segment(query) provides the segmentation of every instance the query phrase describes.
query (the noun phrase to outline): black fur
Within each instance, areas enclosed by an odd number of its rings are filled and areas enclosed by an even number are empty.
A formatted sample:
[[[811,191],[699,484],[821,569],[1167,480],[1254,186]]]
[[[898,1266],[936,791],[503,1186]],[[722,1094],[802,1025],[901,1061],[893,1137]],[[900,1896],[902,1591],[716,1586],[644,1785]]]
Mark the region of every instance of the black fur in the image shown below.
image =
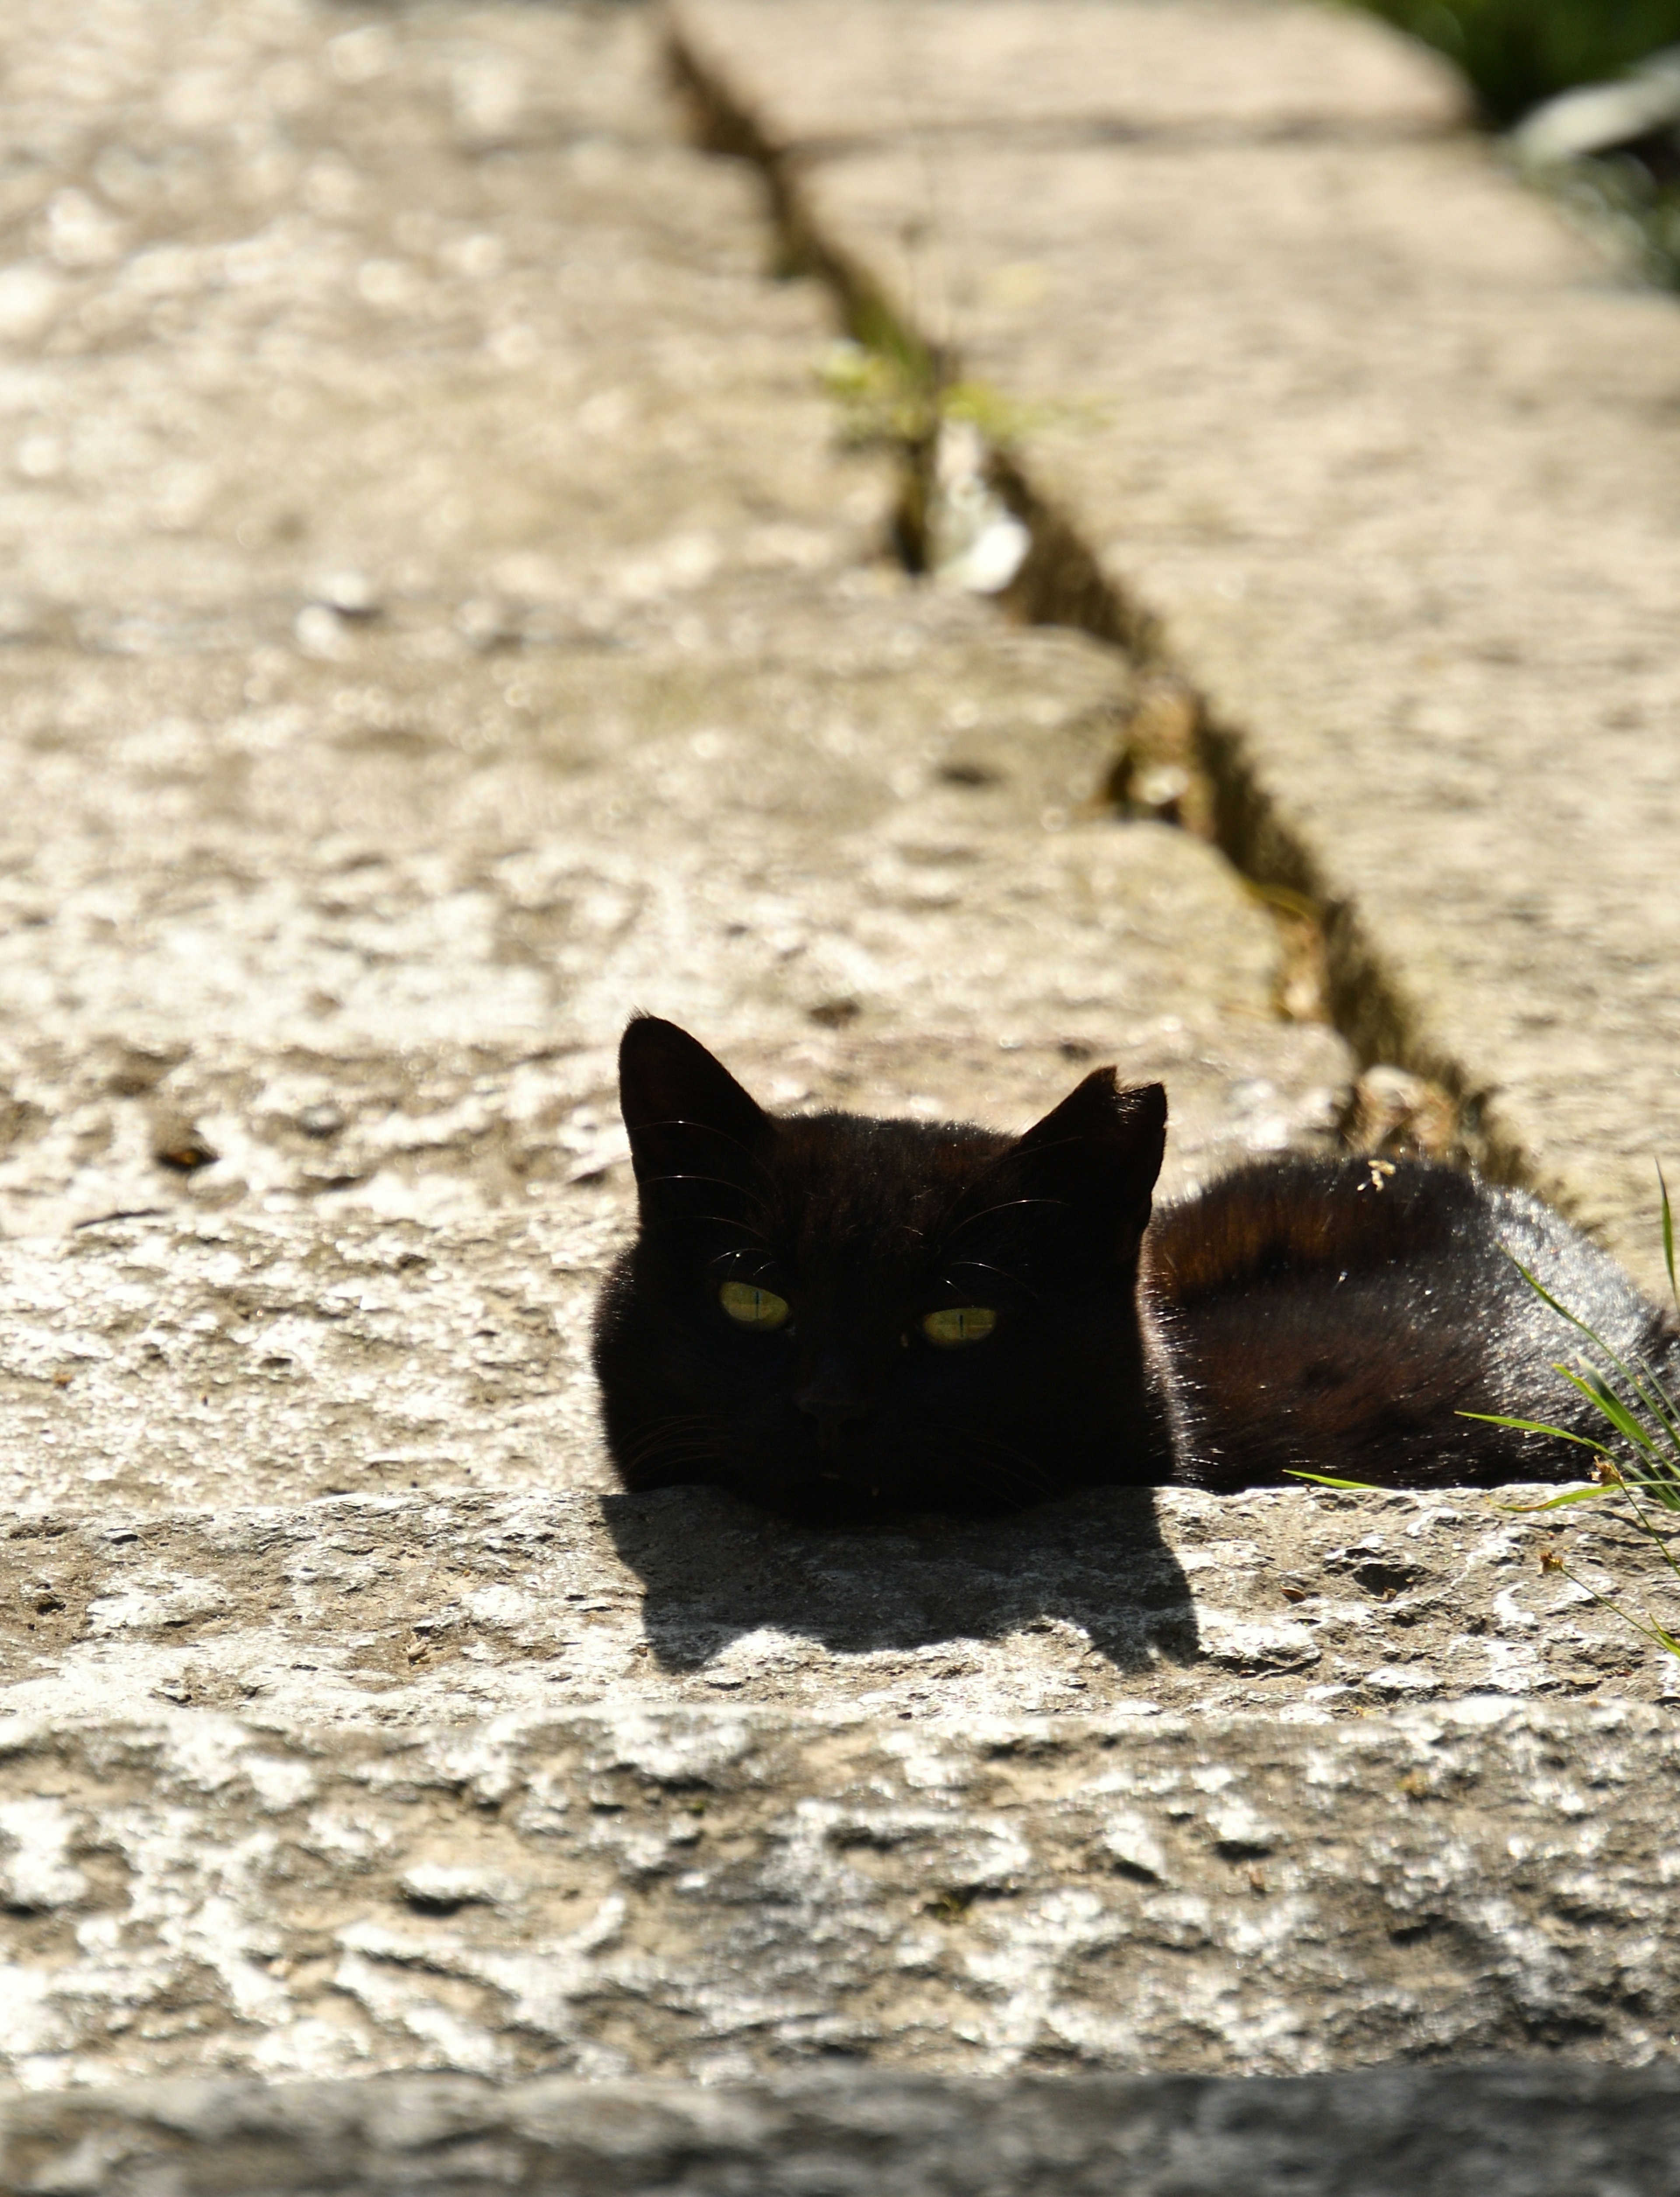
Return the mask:
[[[1545,1419],[1587,1430],[1593,1414],[1550,1365],[1573,1354],[1571,1332],[1527,1290],[1503,1244],[1624,1353],[1671,1364],[1677,1335],[1605,1257],[1533,1199],[1427,1163],[1283,1159],[1253,1163],[1150,1222],[1167,1121],[1161,1086],[1125,1090],[1102,1068],[1024,1136],[834,1113],[773,1120],[693,1038],[646,1017],[629,1024],[621,1053],[621,1094],[640,1188],[640,1232],[606,1278],[597,1314],[595,1357],[611,1456],[629,1487],[710,1481],[795,1516],[843,1519],[889,1508],[994,1511],[1098,1484],[1194,1484],[1227,1491],[1278,1481],[1290,1466],[1411,1487],[1575,1475],[1583,1452],[1463,1419],[1467,1409]],[[733,1278],[773,1290],[793,1307],[788,1324],[770,1334],[738,1326],[721,1307],[719,1287]],[[962,1304],[995,1309],[996,1330],[981,1343],[940,1350],[921,1331],[928,1312]]]

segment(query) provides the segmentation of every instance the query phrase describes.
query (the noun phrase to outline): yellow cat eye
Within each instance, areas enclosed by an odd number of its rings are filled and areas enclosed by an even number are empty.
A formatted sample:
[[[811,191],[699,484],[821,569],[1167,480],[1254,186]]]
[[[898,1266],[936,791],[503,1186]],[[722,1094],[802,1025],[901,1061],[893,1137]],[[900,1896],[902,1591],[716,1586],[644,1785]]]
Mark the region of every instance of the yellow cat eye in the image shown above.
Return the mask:
[[[991,1335],[996,1325],[997,1315],[994,1309],[981,1307],[945,1307],[928,1314],[922,1322],[923,1333],[930,1342],[940,1348],[953,1348],[978,1342]]]
[[[757,1285],[738,1282],[726,1282],[720,1289],[720,1301],[726,1313],[738,1324],[763,1330],[773,1330],[782,1326],[789,1318],[791,1307],[785,1299]]]

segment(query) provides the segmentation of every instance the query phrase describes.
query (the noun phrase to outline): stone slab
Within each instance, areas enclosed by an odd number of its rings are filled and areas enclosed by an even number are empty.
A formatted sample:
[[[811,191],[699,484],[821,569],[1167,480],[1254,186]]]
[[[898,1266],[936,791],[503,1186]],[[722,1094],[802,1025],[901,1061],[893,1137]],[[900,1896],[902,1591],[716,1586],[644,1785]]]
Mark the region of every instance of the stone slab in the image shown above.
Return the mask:
[[[4,1165],[12,1210],[28,1231],[0,1247],[0,1482],[11,1504],[239,1503],[421,1485],[547,1488],[603,1482],[587,1352],[594,1289],[630,1227],[630,1189],[606,1044],[370,1053],[188,1052],[148,1091],[113,1091],[134,1069],[126,1047],[28,1058],[11,1088],[27,1128]],[[1022,1127],[1052,1105],[1098,1051],[1137,1080],[1168,1079],[1174,1111],[1172,1187],[1253,1150],[1327,1137],[1338,1099],[1339,1047],[1324,1034],[1248,1021],[1197,1023],[1141,995],[1136,1022],[1111,1022],[1106,1038],[1040,1037],[1002,1047],[988,1032],[934,1025],[907,1042],[813,1028],[796,1003],[753,1039],[725,1047],[734,1066],[773,1103],[830,1103]],[[159,1136],[184,1118],[220,1156],[183,1178],[157,1158]],[[1176,959],[1181,896],[1133,903]],[[1092,926],[1100,942],[1127,919],[1111,898]],[[1111,994],[1129,979],[1119,955],[1101,977]],[[651,984],[652,1004],[681,1005]]]
[[[740,1705],[882,1722],[1115,1710],[1141,1718],[1238,1712],[1346,1719],[1399,1704],[1478,1698],[1680,1701],[1680,1669],[1590,1594],[1602,1591],[1634,1612],[1666,1604],[1666,1574],[1651,1549],[1608,1521],[1526,1516],[1506,1507],[1521,1494],[1364,1498],[1293,1488],[1226,1498],[1173,1491],[1092,1495],[995,1524],[921,1518],[859,1535],[795,1529],[712,1491],[409,1493],[410,1477],[450,1481],[499,1461],[490,1444],[442,1431],[362,1475],[406,1491],[267,1508],[32,1509],[0,1527],[0,1712],[54,1724],[186,1705],[264,1717],[400,1726],[537,1714],[602,1701],[637,1719],[663,1705]],[[1565,1551],[1575,1580],[1541,1570],[1543,1550]]]
[[[590,1290],[629,1209],[609,1052],[633,1004],[692,1021],[770,1100],[1028,1121],[1098,1057],[1172,1086],[1176,1188],[1242,1153],[1331,1137],[1351,1060],[1331,1030],[1280,1019],[1277,934],[1208,846],[1109,814],[1104,790],[1138,682],[1115,653],[916,588],[885,554],[891,470],[842,442],[812,370],[831,324],[814,285],[777,284],[756,178],[677,145],[660,104],[657,31],[641,11],[420,5],[397,16],[287,5],[31,5],[0,30],[9,165],[0,183],[0,1456],[14,1717],[3,1777],[6,2062],[28,2087],[223,2072],[670,2074],[712,2083],[866,2055],[920,2069],[1319,2067],[1418,2051],[1583,2050],[1648,2060],[1671,2023],[1672,1945],[1658,1897],[1673,1771],[1661,1669],[1534,1560],[1535,1528],[1448,1502],[1076,1510],[1018,1528],[802,1539],[699,1493],[607,1500],[583,1355]],[[1367,121],[1411,144],[1439,116],[1361,34]],[[75,2163],[29,2154],[33,2179],[98,2185],[99,2135]],[[1242,132],[1181,106],[1162,142]],[[181,2180],[184,2156],[110,2171]],[[1617,1585],[1627,1552],[1580,1544]],[[1461,1701],[1386,1713],[1433,1684]]]
[[[1083,544],[1107,588],[1201,690],[1232,846],[1250,866],[1328,904],[1341,1020],[1370,1056],[1400,1057],[1458,1088],[1485,1156],[1579,1214],[1657,1287],[1654,1160],[1675,1133],[1680,766],[1671,734],[1680,699],[1671,641],[1677,568],[1672,505],[1680,327],[1671,299],[1631,287],[1476,142],[1248,138],[1217,144],[899,144],[900,67],[883,45],[873,61],[878,143],[787,162],[783,180],[830,262],[926,334],[953,333],[965,370],[1022,409],[1017,467],[1041,516]],[[683,0],[677,30],[771,150],[797,152],[809,125],[805,13]],[[900,10],[927,102],[966,50],[964,14],[930,5]],[[1373,31],[1335,11],[1276,9],[1266,19],[1333,57]],[[1199,16],[1176,9],[1160,19],[1185,77],[1220,64]],[[1085,18],[1034,7],[1022,20],[1071,67]],[[929,223],[962,241],[935,283]]]
[[[1680,2104],[1671,2069],[1619,2070],[1555,2062],[1537,2067],[1412,2067],[1319,2078],[1091,2078],[979,2083],[875,2075],[796,2079],[700,2090],[665,2084],[540,2079],[495,2086],[460,2077],[286,2084],[177,2080],[90,2093],[10,2094],[0,2100],[0,2169],[20,2193],[100,2188],[109,2197],[147,2197],[161,2184],[182,2197],[222,2197],[229,2188],[345,2197],[422,2187],[443,2197],[495,2197],[525,2191],[568,2197],[636,2197],[679,2188],[694,2197],[734,2197],[745,2187],[808,2189],[826,2197],[1582,2197],[1586,2191],[1666,2197],[1680,2131]]]
[[[1298,2073],[1411,2058],[1565,2051],[1627,2067],[1665,2055],[1680,2010],[1680,1945],[1669,1880],[1679,1751],[1667,1710],[1478,1701],[1335,1723],[1217,1715],[837,1722],[765,1710],[633,1708],[402,1731],[239,1721],[194,1710],[84,1728],[14,1720],[4,1731],[12,1969],[3,2014],[9,2066],[29,2089],[144,2077],[254,2072],[273,2078],[442,2068],[510,2078],[542,2072],[725,2082],[855,2058],[924,2073]]]
[[[802,0],[801,32],[824,61],[794,81],[786,68],[778,0],[682,0],[676,18],[683,42],[708,78],[724,72],[739,89],[743,118],[772,121],[776,148],[807,155],[850,140],[965,131],[996,138],[1040,132],[1141,136],[1162,132],[1428,134],[1463,125],[1469,107],[1458,75],[1427,50],[1405,45],[1360,15],[1326,26],[1318,9],[1266,7],[1248,0],[1051,0],[1048,5],[998,0],[909,9],[881,0]]]
[[[350,671],[287,664],[256,683],[248,662],[74,671],[27,654],[6,683],[16,853],[5,891],[11,925],[0,1004],[30,1041],[162,1055],[208,1042],[322,1052],[440,1046],[611,1047],[634,1004],[687,1015],[722,1043],[843,1023],[856,1039],[912,1026],[985,1033],[992,1041],[1118,1041],[1141,1021],[1259,1027],[1257,1045],[1275,1050],[1276,933],[1214,852],[1182,832],[1119,824],[1100,795],[1128,693],[1124,672],[1072,636],[993,637],[973,605],[943,606],[889,579],[875,602],[762,588],[753,628],[719,644],[627,664],[544,653],[500,675],[449,675],[370,639]],[[1303,1027],[1294,1038],[1308,1074],[1347,1063],[1328,1033]]]
[[[10,1504],[293,1501],[333,1489],[595,1485],[602,1476],[584,1349],[590,1291],[626,1227],[629,1186],[612,1096],[611,1046],[633,1006],[689,1021],[778,1105],[834,1103],[1025,1125],[1098,1056],[1172,1082],[1178,1187],[1245,1151],[1330,1137],[1351,1065],[1333,1032],[1277,1017],[1277,936],[1208,846],[1108,814],[1102,794],[1134,690],[1127,666],[1075,635],[1004,634],[982,606],[917,588],[883,554],[894,478],[881,457],[847,450],[813,369],[831,325],[815,287],[766,281],[770,239],[752,176],[674,142],[646,14],[420,7],[395,24],[320,11],[182,6],[142,25],[96,5],[78,19],[73,67],[48,10],[7,20],[7,127],[32,150],[6,207],[21,307],[0,333],[0,542],[11,544],[0,682],[0,1492]]]
[[[592,1289],[628,1226],[630,1184],[613,1089],[612,1046],[635,1005],[690,1020],[775,1104],[835,1104],[1025,1126],[1099,1056],[1173,1089],[1173,1187],[1182,1188],[1243,1152],[1331,1136],[1349,1065],[1332,1032],[1276,1018],[1277,936],[1211,849],[1184,835],[1092,814],[1127,687],[1101,651],[1068,636],[994,636],[979,610],[891,584],[863,594],[773,578],[723,606],[751,623],[720,652],[658,646],[595,658],[528,649],[499,683],[481,659],[441,670],[370,634],[354,668],[204,651],[179,661],[67,667],[43,650],[21,650],[6,668],[19,853],[9,875],[1,1165],[1,1481],[14,1499],[230,1499],[434,1480],[544,1487],[600,1478],[585,1342]]]

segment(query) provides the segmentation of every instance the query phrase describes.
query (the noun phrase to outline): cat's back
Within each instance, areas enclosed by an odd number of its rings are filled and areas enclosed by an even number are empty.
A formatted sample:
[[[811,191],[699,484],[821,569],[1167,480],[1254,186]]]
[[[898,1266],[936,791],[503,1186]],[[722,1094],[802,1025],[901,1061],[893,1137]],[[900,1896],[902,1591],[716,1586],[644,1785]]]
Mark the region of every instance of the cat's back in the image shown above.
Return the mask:
[[[1623,1356],[1672,1360],[1676,1333],[1604,1254],[1533,1197],[1428,1162],[1287,1158],[1252,1162],[1156,1216],[1145,1243],[1144,1285],[1179,1394],[1186,1477],[1213,1487],[1253,1486],[1299,1468],[1411,1487],[1553,1476],[1579,1469],[1579,1451],[1464,1419],[1464,1412],[1504,1413],[1594,1431],[1591,1410],[1553,1369],[1553,1360],[1577,1358],[1579,1336],[1524,1282],[1519,1263]]]

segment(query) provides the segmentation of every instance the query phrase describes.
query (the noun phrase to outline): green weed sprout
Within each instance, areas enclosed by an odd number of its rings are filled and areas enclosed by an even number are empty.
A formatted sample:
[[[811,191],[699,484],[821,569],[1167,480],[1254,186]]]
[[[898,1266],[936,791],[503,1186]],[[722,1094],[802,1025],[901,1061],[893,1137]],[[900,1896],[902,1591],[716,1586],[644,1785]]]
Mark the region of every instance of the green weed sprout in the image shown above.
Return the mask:
[[[1087,430],[1107,416],[1105,406],[1077,399],[1034,403],[1016,401],[980,380],[947,377],[935,357],[901,339],[883,337],[869,343],[844,338],[828,345],[817,363],[818,380],[842,412],[843,441],[849,448],[924,451],[947,423],[970,426],[990,449],[1006,452],[1048,427]]]
[[[1618,1354],[1601,1335],[1559,1301],[1529,1269],[1513,1259],[1527,1285],[1543,1302],[1586,1339],[1601,1362],[1553,1367],[1590,1403],[1603,1423],[1603,1438],[1548,1423],[1504,1415],[1463,1412],[1466,1418],[1563,1441],[1593,1453],[1592,1484],[1565,1490],[1538,1503],[1500,1504],[1501,1508],[1521,1516],[1544,1513],[1595,1501],[1613,1501],[1650,1545],[1679,1585],[1680,1566],[1670,1541],[1676,1528],[1663,1522],[1680,1516],[1680,1406],[1652,1366],[1639,1360],[1631,1364]],[[1648,1614],[1637,1614],[1579,1576],[1553,1549],[1541,1557],[1544,1568],[1559,1574],[1664,1652],[1680,1659],[1680,1637]],[[1680,1282],[1677,1282],[1672,1208],[1660,1165],[1664,1260],[1677,1308],[1680,1310]],[[1368,1483],[1296,1470],[1291,1476],[1341,1491],[1381,1492]]]
[[[937,365],[924,351],[901,344],[872,345],[844,339],[830,345],[820,362],[817,374],[826,391],[839,407],[844,424],[843,440],[851,448],[922,449],[930,441],[941,421],[946,397]]]

